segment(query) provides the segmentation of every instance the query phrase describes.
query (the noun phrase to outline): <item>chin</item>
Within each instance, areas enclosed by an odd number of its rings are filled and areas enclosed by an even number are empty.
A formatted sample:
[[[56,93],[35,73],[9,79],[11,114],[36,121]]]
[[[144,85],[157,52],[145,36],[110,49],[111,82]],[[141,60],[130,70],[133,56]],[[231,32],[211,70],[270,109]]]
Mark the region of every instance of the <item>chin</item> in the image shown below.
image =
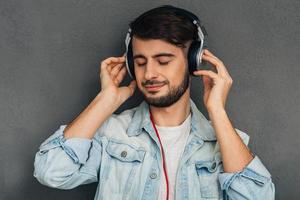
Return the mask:
[[[163,91],[159,90],[160,91],[151,92],[147,91],[143,91],[143,95],[150,98],[157,98],[161,97],[165,95]]]

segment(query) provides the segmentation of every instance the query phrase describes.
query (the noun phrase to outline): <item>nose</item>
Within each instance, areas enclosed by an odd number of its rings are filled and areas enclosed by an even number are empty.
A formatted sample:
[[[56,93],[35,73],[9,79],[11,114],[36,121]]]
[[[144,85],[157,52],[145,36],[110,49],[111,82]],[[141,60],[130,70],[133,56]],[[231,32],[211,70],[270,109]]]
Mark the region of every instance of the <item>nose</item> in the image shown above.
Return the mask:
[[[158,74],[156,70],[157,68],[158,67],[153,64],[154,63],[148,62],[145,67],[145,73],[144,75],[146,80],[149,80],[154,79],[158,77]]]

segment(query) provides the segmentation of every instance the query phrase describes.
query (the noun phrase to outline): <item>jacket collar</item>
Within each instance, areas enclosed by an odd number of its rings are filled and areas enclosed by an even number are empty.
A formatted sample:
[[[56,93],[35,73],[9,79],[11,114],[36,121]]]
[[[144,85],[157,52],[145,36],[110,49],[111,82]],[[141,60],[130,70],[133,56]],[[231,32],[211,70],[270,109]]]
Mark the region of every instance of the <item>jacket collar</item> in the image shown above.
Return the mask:
[[[191,98],[190,97],[191,115],[191,132],[194,132],[196,136],[200,137],[202,140],[207,141],[215,141],[216,139],[215,133],[210,121],[206,119],[206,117],[200,112]],[[141,134],[143,128],[151,126],[150,116],[149,109],[149,105],[144,99],[140,105],[136,107],[131,121],[129,124],[127,131],[128,136],[137,136]]]

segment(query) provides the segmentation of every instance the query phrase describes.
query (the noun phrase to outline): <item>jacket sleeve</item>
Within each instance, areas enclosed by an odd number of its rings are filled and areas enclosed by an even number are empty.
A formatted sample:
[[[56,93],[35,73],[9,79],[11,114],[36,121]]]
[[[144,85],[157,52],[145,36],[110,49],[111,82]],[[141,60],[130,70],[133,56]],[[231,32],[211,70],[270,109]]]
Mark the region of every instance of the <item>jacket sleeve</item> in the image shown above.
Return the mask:
[[[269,172],[263,164],[257,155],[254,155],[254,157],[251,161],[242,171],[233,173],[226,173],[224,172],[219,174],[219,180],[222,190],[225,190],[225,199],[253,200],[257,200],[262,199],[267,200],[271,200],[275,199],[275,186],[272,180],[271,174]],[[249,136],[245,133],[238,129],[236,129],[237,132],[242,139],[247,146],[249,141]]]
[[[97,130],[93,139],[77,138],[73,138],[65,139],[63,133],[63,132],[67,125],[62,125],[57,129],[53,135],[52,135],[41,144],[38,151],[35,155],[33,176],[42,184],[53,188],[64,189],[71,189],[83,184],[86,184],[98,181],[98,173],[101,162],[102,150],[102,146],[100,138],[104,131],[106,122]]]

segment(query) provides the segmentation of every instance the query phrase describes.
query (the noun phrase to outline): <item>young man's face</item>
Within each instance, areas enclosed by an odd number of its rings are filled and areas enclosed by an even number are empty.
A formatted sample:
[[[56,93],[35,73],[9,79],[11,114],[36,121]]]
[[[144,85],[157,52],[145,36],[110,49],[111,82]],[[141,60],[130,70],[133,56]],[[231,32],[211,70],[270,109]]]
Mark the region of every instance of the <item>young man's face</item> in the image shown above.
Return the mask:
[[[143,40],[135,37],[133,37],[132,42],[134,65],[135,74],[138,88],[144,96],[144,99],[151,105],[158,107],[167,107],[178,101],[183,94],[187,91],[190,81],[189,72],[187,66],[186,49],[183,50],[176,46],[162,40],[156,39]]]

